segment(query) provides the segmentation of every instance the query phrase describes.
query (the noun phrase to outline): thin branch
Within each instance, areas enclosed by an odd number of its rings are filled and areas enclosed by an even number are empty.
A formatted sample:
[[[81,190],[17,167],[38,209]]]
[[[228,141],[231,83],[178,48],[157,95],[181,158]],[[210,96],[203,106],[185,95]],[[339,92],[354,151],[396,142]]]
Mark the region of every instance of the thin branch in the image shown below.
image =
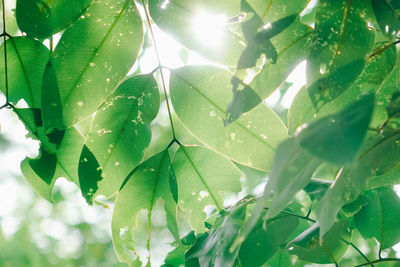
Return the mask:
[[[400,262],[400,258],[383,258],[379,259],[365,263],[363,264],[357,265],[354,267],[360,267],[365,266],[371,264],[385,262]]]
[[[5,88],[6,104],[1,107],[3,108],[7,106],[8,106],[9,100],[8,78],[8,73],[7,54],[7,48],[6,37],[11,37],[6,31],[6,13],[5,9],[6,9],[4,0],[2,0],[2,4],[3,10],[2,14],[3,24],[3,33],[2,33],[4,45],[4,57],[5,77]]]
[[[172,114],[168,97],[164,75],[160,56],[155,37],[151,23],[148,8],[144,0],[141,0],[145,12],[146,18],[148,24],[149,30],[153,43],[157,59],[160,72],[161,80],[163,89],[168,111],[170,123],[174,140],[177,140],[175,132],[175,130],[172,118]]]

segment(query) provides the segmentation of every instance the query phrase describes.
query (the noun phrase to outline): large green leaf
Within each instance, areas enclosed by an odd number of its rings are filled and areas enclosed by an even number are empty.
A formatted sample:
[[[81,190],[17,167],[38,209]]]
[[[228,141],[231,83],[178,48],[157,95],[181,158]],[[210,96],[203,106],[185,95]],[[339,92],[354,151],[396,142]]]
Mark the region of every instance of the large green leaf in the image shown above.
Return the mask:
[[[219,210],[223,209],[223,193],[239,192],[241,188],[239,180],[241,173],[232,162],[210,150],[201,147],[189,146],[181,146],[174,158],[173,165],[178,187],[178,203],[182,209],[187,210],[191,212],[189,220],[192,227],[196,232],[203,232],[205,229],[204,223],[206,216],[204,209],[207,206],[212,206]]]
[[[351,233],[343,223],[344,222],[337,222],[323,238],[321,244],[319,241],[318,225],[315,224],[302,233],[288,244],[290,254],[298,256],[302,260],[323,264],[328,263],[337,263],[339,259],[343,256],[347,249],[351,238]]]
[[[391,189],[386,187],[382,187],[368,192],[365,196],[367,203],[354,217],[355,224],[362,235],[366,238],[370,238],[375,237],[379,243],[382,250],[391,247],[400,241],[400,229],[398,226],[400,219],[400,200],[397,194]]]
[[[135,76],[126,80],[110,95],[97,112],[92,123],[86,139],[86,144],[97,160],[102,171],[102,175],[103,179],[98,183],[98,191],[92,192],[96,195],[104,195],[108,197],[112,196],[118,189],[123,181],[132,169],[139,164],[143,157],[145,151],[149,144],[151,139],[150,124],[157,115],[160,101],[160,98],[156,82],[151,74],[147,75]]]
[[[195,1],[187,0],[173,0],[166,2],[163,0],[149,0],[149,7],[150,13],[153,19],[159,27],[187,47],[197,52],[209,60],[215,61],[232,66],[236,65],[241,52],[244,48],[244,39],[239,22],[247,15],[240,14],[240,0],[223,0],[219,1],[209,0],[199,0]]]
[[[79,18],[79,17],[90,4],[93,0],[54,0],[50,1],[36,0],[18,0],[16,7],[16,16],[18,25],[21,31],[26,33],[29,38],[44,38],[49,36],[62,30]]]
[[[47,66],[43,82],[42,93],[42,98],[47,104],[43,106],[43,118],[46,129],[55,127],[62,129],[84,119],[96,111],[98,107],[109,95],[123,76],[128,72],[135,60],[142,42],[142,23],[134,4],[131,0],[126,0],[117,2],[110,0],[100,0],[94,2],[87,10],[82,17],[66,30],[53,53]]]
[[[351,164],[354,160],[359,148],[363,141],[368,129],[374,106],[374,95],[367,95],[340,112],[318,120],[306,126],[297,134],[296,139],[302,147],[323,160],[339,164]]]
[[[330,229],[334,222],[338,213],[342,206],[355,200],[360,194],[365,187],[368,177],[378,172],[384,172],[396,166],[399,159],[398,155],[399,147],[397,143],[399,139],[399,134],[395,132],[389,134],[386,136],[380,136],[372,138],[372,140],[368,140],[361,151],[361,155],[358,160],[351,166],[346,167],[340,170],[333,184],[321,200],[318,207],[317,211],[321,234],[322,236]]]
[[[254,109],[225,127],[223,121],[226,117],[225,110],[232,98],[231,74],[223,69],[209,66],[193,66],[174,70],[171,75],[170,88],[172,104],[179,118],[188,129],[202,142],[212,149],[224,155],[241,164],[262,170],[270,170],[275,147],[287,136],[287,130],[283,123],[277,115],[263,104],[259,105]]]
[[[310,47],[311,51],[307,63],[307,79],[308,91],[313,103],[317,109],[321,108],[323,105],[341,95],[355,80],[362,70],[365,64],[367,55],[373,47],[374,39],[374,33],[368,27],[365,15],[369,6],[368,1],[358,0],[341,0],[335,1],[325,0],[321,0],[316,11],[315,30],[311,38]]]
[[[388,43],[377,43],[373,52],[367,58],[366,64],[362,72],[353,84],[341,95],[317,110],[314,106],[306,88],[301,89],[293,101],[288,113],[289,132],[294,133],[297,128],[304,123],[308,123],[318,118],[333,114],[357,101],[362,93],[372,91],[376,92],[376,100],[375,111],[372,120],[372,125],[376,126],[382,123],[382,108],[388,102],[383,99],[394,90],[389,88],[395,88],[395,84],[390,85],[388,81],[394,81],[394,77],[399,70],[394,69],[396,62],[396,50],[395,46]]]
[[[27,39],[26,37],[15,37],[6,41],[7,51],[7,67],[8,75],[9,97],[9,101],[15,104],[21,99],[24,99],[31,108],[41,108],[41,90],[43,73],[49,56],[49,50],[41,43],[39,41]],[[2,92],[5,93],[5,67],[3,63],[0,66],[0,87]],[[4,43],[0,47],[0,58],[4,60]]]
[[[137,225],[137,215],[142,210],[147,210],[148,223],[147,228],[148,232],[147,247],[150,251],[152,239],[151,236],[152,230],[153,210],[157,200],[162,199],[166,213],[168,227],[175,237],[179,240],[178,229],[176,223],[176,204],[169,189],[169,178],[171,167],[170,157],[167,149],[144,162],[135,169],[132,172],[127,178],[127,182],[123,186],[117,196],[112,222],[112,232],[114,247],[120,260],[132,264],[137,264],[141,261],[138,257],[135,251],[134,230]]]

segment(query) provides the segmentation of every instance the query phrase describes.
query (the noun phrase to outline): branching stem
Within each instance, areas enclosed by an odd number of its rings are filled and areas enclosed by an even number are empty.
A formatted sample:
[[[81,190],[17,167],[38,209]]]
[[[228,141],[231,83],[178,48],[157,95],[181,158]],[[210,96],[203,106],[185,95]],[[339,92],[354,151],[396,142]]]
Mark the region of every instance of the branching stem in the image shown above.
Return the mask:
[[[167,106],[169,118],[173,136],[173,141],[177,141],[174,125],[172,118],[172,114],[168,97],[164,75],[160,56],[155,37],[151,23],[148,9],[148,5],[146,5],[145,0],[141,0],[145,12],[146,18],[148,24],[149,30],[152,40],[156,55],[158,63],[158,68],[160,72],[161,79],[163,91]]]

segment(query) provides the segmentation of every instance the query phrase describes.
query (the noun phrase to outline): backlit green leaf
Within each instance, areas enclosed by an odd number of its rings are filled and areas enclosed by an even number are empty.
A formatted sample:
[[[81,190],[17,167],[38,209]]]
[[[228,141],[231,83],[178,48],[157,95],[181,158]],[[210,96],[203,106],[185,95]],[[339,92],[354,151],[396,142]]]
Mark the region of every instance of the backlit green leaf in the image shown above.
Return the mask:
[[[64,33],[51,57],[44,76],[42,91],[42,99],[48,104],[43,107],[43,118],[46,129],[54,127],[62,129],[84,119],[96,111],[99,106],[109,95],[123,76],[129,71],[135,60],[142,42],[142,24],[134,4],[131,0],[126,0],[117,2],[110,0],[100,0],[94,2],[86,11],[83,16],[70,27]]]
[[[191,212],[189,220],[192,227],[196,232],[203,232],[205,228],[203,223],[206,217],[204,210],[205,206],[212,206],[219,210],[223,209],[223,193],[230,193],[239,192],[241,188],[239,180],[241,173],[232,162],[210,150],[199,147],[181,146],[174,157],[173,166],[177,181],[178,187],[178,193],[179,199],[178,203],[182,209],[187,210]]]
[[[118,194],[117,197],[112,220],[112,231],[114,247],[120,260],[131,264],[135,264],[144,259],[139,259],[135,251],[134,230],[137,225],[137,215],[142,209],[147,210],[147,216],[148,226],[147,224],[148,237],[151,238],[151,231],[153,215],[152,212],[157,202],[160,198],[163,202],[166,213],[168,227],[175,237],[179,239],[176,222],[176,204],[169,189],[169,176],[171,165],[168,150],[164,151],[152,157],[141,164],[127,177],[127,181]],[[147,239],[148,250],[151,246],[151,239]]]
[[[86,139],[86,144],[96,158],[102,171],[103,180],[99,182],[98,186],[99,190],[95,194],[110,197],[117,191],[123,181],[132,169],[139,164],[143,157],[145,151],[149,144],[151,139],[150,124],[156,116],[158,112],[160,98],[156,82],[151,74],[147,75],[135,76],[124,81],[107,99],[97,112],[94,118]]]
[[[179,118],[188,129],[202,142],[212,149],[243,165],[263,170],[270,170],[275,147],[287,136],[287,130],[283,123],[275,113],[262,104],[225,127],[223,121],[226,117],[225,110],[232,98],[232,88],[230,82],[231,74],[225,70],[209,66],[192,66],[174,70],[171,75],[170,88],[172,104]]]

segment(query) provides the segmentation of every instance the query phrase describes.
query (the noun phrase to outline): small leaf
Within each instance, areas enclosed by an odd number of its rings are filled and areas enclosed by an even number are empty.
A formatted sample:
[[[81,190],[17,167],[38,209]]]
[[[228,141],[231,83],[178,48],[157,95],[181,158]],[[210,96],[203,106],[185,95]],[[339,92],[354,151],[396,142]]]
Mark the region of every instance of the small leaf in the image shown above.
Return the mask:
[[[374,95],[367,95],[342,111],[338,113],[318,120],[308,125],[297,134],[296,139],[300,145],[312,154],[326,161],[341,164],[351,164],[354,160],[360,146],[368,129],[374,105]]]
[[[270,170],[273,156],[276,147],[287,135],[287,130],[280,118],[271,110],[262,104],[225,127],[223,121],[226,117],[225,110],[232,98],[231,74],[223,69],[210,66],[191,66],[174,70],[171,74],[170,88],[172,104],[176,113],[185,126],[203,143],[212,149],[241,164],[262,170]]]
[[[319,242],[320,238],[319,237],[318,225],[316,223],[288,244],[289,252],[290,254],[298,256],[302,260],[323,264],[330,263],[337,263],[347,250],[351,237],[351,233],[343,223],[342,221],[334,224],[330,231],[323,236],[322,243]]]
[[[386,187],[382,187],[368,192],[365,196],[367,203],[354,217],[354,220],[357,228],[365,239],[375,237],[380,244],[380,249],[385,249],[391,247],[400,241],[400,230],[397,223],[400,221],[400,199],[396,193],[393,190]]]
[[[241,188],[239,180],[241,173],[232,162],[210,150],[199,147],[189,147],[181,146],[174,157],[173,164],[178,186],[179,204],[182,209],[191,211],[189,220],[192,227],[196,232],[205,232],[204,222],[206,217],[204,210],[205,206],[212,206],[219,210],[223,209],[223,192],[230,193],[235,192],[239,192]]]
[[[86,11],[83,16],[64,32],[48,63],[42,86],[42,99],[47,103],[42,110],[43,121],[46,129],[56,128],[63,129],[70,126],[94,113],[114,89],[122,77],[124,77],[134,63],[141,45],[143,36],[142,31],[142,23],[134,4],[131,0],[126,0],[117,2],[110,0],[99,0],[94,2]]]
[[[16,6],[16,17],[18,25],[21,31],[26,33],[29,38],[45,38],[64,29],[78,18],[90,4],[93,0],[54,0],[50,1],[32,0],[18,0]]]
[[[45,182],[49,185],[53,182],[52,181],[55,171],[56,167],[56,156],[47,152],[47,151],[42,148],[41,147],[39,156],[35,159],[29,159],[29,164],[33,171]]]
[[[148,234],[147,247],[150,249],[153,216],[152,212],[158,199],[162,199],[163,201],[167,219],[167,226],[173,234],[175,238],[179,240],[179,235],[176,223],[176,205],[169,188],[169,176],[171,165],[168,150],[165,150],[160,153],[150,158],[137,167],[132,172],[127,178],[126,182],[118,194],[117,197],[112,220],[112,234],[114,247],[119,259],[130,264],[137,264],[140,260],[135,251],[134,230],[137,225],[137,215],[143,209],[148,211],[147,215],[148,219]]]
[[[103,179],[102,175],[102,171],[99,166],[98,162],[93,154],[85,144],[82,150],[81,156],[80,156],[78,172],[79,180],[80,187],[83,195],[89,205],[93,205],[93,198],[98,189],[98,182]]]

